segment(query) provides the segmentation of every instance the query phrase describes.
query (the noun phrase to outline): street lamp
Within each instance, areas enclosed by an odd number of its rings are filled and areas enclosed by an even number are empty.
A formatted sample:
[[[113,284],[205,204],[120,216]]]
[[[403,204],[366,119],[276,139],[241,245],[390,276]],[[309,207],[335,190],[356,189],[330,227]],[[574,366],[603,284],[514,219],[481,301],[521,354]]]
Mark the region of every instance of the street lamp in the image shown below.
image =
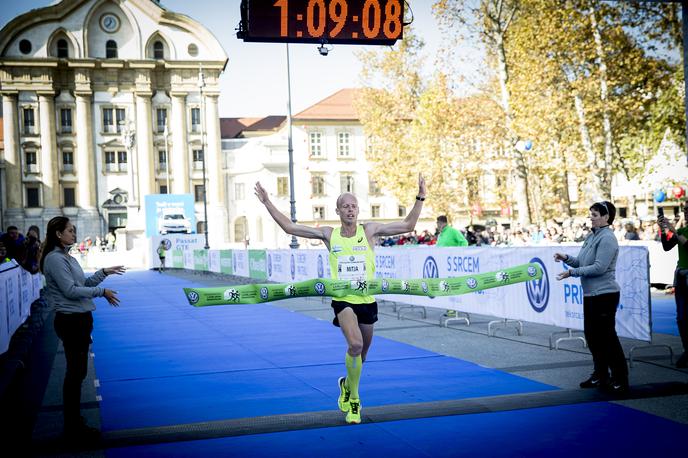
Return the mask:
[[[297,223],[295,204],[294,179],[294,174],[292,134],[292,124],[291,101],[290,67],[289,52],[289,44],[286,42],[287,72],[288,94],[287,108],[288,112],[287,121],[288,119],[288,147],[289,169],[290,191],[290,210],[292,223]],[[299,244],[296,238],[296,236],[292,235],[292,239],[290,244],[290,248],[295,249],[299,248]]]
[[[168,138],[169,133],[168,128],[167,119],[165,119],[164,131],[163,131],[165,151],[166,176],[167,190],[167,194],[171,194],[170,181],[169,161]]]
[[[137,202],[137,196],[135,191],[136,187],[135,184],[134,165],[133,150],[136,139],[136,133],[132,122],[126,123],[122,121],[120,122],[121,130],[121,140],[127,152],[128,173],[131,179],[131,194],[129,200],[129,205],[132,206]]]
[[[209,250],[208,235],[208,223],[207,204],[206,161],[206,148],[205,115],[204,96],[203,92],[205,85],[204,75],[202,65],[199,68],[198,85],[200,93],[200,110],[201,132],[202,169],[203,185],[203,196],[204,216],[205,220],[204,223],[205,249]]]

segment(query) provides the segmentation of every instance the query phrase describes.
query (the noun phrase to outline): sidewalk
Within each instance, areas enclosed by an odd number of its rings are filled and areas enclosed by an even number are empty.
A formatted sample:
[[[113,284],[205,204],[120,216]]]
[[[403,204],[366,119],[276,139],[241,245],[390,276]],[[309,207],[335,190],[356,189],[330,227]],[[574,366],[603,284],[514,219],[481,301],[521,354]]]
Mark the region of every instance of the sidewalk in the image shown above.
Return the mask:
[[[560,342],[558,350],[550,350],[550,335],[563,329],[539,324],[523,323],[523,334],[519,336],[514,326],[493,327],[494,336],[488,336],[488,324],[494,317],[470,314],[470,326],[457,323],[446,327],[440,326],[440,318],[444,310],[427,307],[427,317],[421,316],[420,309],[403,309],[399,320],[398,304],[381,300],[379,310],[379,320],[375,328],[376,335],[434,352],[468,361],[568,390],[585,391],[578,388],[578,383],[588,377],[592,368],[591,356],[580,340]],[[42,340],[33,350],[46,353],[31,359],[38,365],[41,359],[48,362],[43,369],[36,367],[27,371],[26,396],[38,404],[32,435],[34,450],[37,456],[105,456],[104,451],[66,452],[60,441],[62,423],[61,400],[61,385],[64,372],[64,352],[52,330],[52,315],[44,327]],[[642,348],[646,343],[621,338],[626,356],[634,346],[634,363],[630,370],[630,382],[632,386],[678,382],[685,384],[688,380],[688,371],[676,369],[669,360],[668,351],[661,347]],[[688,394],[668,395],[659,391],[640,398],[614,401],[618,404],[688,425]],[[332,314],[328,299],[306,298],[274,302],[273,305],[320,320],[332,321]],[[98,354],[89,366],[89,373],[83,389],[82,412],[92,426],[99,426],[100,418],[97,386]],[[160,279],[171,276],[190,280],[206,286],[215,286],[245,283],[251,281],[244,278],[180,270],[168,270]],[[669,345],[674,351],[674,360],[681,350],[680,339],[676,336],[665,334],[654,334],[653,345]],[[521,398],[513,397],[513,403]]]

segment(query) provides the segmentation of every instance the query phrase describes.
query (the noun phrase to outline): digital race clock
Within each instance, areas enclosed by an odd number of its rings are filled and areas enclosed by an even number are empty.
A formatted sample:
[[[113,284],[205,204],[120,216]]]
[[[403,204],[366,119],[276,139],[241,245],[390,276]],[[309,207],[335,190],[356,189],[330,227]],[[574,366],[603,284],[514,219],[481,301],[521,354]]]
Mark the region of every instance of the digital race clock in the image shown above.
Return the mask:
[[[241,0],[241,24],[237,36],[245,41],[307,43],[376,44],[391,45],[403,37],[404,0]]]

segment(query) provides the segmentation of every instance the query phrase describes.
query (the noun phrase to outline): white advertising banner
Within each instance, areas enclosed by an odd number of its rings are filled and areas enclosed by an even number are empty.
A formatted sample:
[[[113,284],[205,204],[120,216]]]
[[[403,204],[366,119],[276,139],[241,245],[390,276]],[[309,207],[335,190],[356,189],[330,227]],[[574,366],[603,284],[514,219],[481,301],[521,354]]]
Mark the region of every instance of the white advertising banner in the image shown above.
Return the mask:
[[[167,250],[166,257],[166,263],[167,267],[173,267],[172,252],[177,250],[184,251],[188,251],[192,252],[197,249],[203,249],[205,245],[204,234],[169,234],[167,235],[159,235],[153,236],[148,239],[149,243],[149,254],[148,259],[149,263],[148,268],[155,268],[159,267],[159,257],[157,253],[157,249],[161,241],[165,242]],[[188,267],[185,262],[184,267],[192,270],[194,266]]]
[[[20,305],[19,320],[21,324],[29,317],[31,305],[37,297],[34,296],[32,277],[29,272],[22,268],[23,269],[19,269],[20,295]]]
[[[213,272],[220,273],[221,271],[220,250],[209,250],[208,259],[208,266],[209,270]]]
[[[9,325],[9,304],[8,295],[12,289],[13,286],[12,279],[16,277],[16,273],[14,272],[18,267],[9,268],[8,263],[6,263],[1,266],[5,268],[0,271],[0,354],[6,352],[9,347],[9,344],[11,336]]]
[[[628,242],[619,242],[623,246],[645,246],[649,251],[650,273],[650,283],[669,284],[673,284],[674,278],[674,272],[677,265],[678,257],[678,250],[675,246],[671,251],[664,251],[661,242],[647,241],[630,241]]]
[[[419,296],[398,296],[386,295],[380,299],[395,300],[428,307],[443,308],[552,325],[579,330],[583,329],[583,294],[579,279],[571,278],[561,281],[556,281],[556,274],[569,267],[553,260],[554,252],[560,252],[576,255],[581,246],[549,246],[541,247],[500,248],[496,247],[465,247],[447,248],[427,247],[412,249],[381,248],[376,250],[376,276],[388,278],[434,278],[455,277],[487,272],[534,261],[540,264],[545,274],[542,279],[458,296],[431,298]],[[621,299],[617,315],[617,332],[622,336],[650,342],[650,305],[649,301],[648,252],[645,246],[621,246],[617,266],[616,277],[621,289]]]
[[[466,276],[494,271],[530,262],[540,263],[544,274],[542,279],[458,296],[436,297],[383,295],[379,299],[392,300],[422,306],[456,310],[493,316],[500,318],[515,319],[579,330],[583,329],[583,293],[579,278],[571,278],[557,282],[556,275],[568,267],[563,263],[554,262],[553,257],[556,252],[578,255],[580,245],[559,245],[531,247],[417,247],[379,248],[375,249],[376,278],[441,278]],[[622,336],[647,341],[651,340],[649,279],[648,274],[648,246],[634,245],[620,245],[616,277],[621,289],[621,299],[617,314],[617,332]],[[266,250],[267,280],[275,282],[290,282],[330,276],[327,250]],[[232,250],[233,275],[249,277],[248,251]],[[188,250],[185,254],[185,268],[193,269],[193,253]]]
[[[280,283],[285,283],[293,281],[290,269],[291,261],[291,250],[283,249],[285,250],[267,250],[266,254],[267,280]]]
[[[249,258],[247,250],[232,250],[233,262],[233,274],[238,276],[249,277]]]
[[[193,250],[184,250],[186,251],[182,251],[183,255],[183,261],[185,270],[186,269],[193,270],[195,269],[195,265],[194,252]]]

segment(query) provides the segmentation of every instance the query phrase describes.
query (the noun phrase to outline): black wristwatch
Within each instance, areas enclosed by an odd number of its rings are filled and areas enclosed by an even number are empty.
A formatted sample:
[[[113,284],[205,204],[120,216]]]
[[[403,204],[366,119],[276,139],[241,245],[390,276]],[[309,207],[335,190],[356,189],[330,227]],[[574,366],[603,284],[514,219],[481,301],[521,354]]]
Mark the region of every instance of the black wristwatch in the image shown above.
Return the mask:
[[[417,196],[416,195],[416,200],[420,201],[424,201],[425,199],[425,197]]]

